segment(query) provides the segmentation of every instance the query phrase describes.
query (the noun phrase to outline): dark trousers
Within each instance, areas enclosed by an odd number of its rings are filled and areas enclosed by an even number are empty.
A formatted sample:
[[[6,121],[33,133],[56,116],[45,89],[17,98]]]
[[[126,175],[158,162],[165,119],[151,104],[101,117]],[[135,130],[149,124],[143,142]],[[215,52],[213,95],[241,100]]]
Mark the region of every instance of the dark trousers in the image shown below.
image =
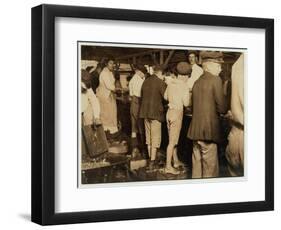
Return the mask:
[[[131,123],[132,131],[133,132],[137,134],[138,134],[139,138],[138,138],[140,143],[139,144],[140,147],[143,148],[145,144],[144,129],[144,119],[140,118],[139,117],[139,113],[141,104],[140,99],[139,97],[133,96],[131,101],[130,110]]]

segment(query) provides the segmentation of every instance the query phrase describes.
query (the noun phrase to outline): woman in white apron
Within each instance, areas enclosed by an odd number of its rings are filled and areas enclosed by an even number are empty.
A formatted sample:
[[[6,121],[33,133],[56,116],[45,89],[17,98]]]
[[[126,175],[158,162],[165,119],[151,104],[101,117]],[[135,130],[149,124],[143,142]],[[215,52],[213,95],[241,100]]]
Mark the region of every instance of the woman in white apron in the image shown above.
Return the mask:
[[[99,79],[99,85],[97,89],[97,94],[96,94],[100,102],[100,118],[103,125],[105,131],[109,131],[112,134],[117,132],[118,131],[117,122],[117,108],[115,92],[115,79],[113,73],[114,65],[114,61],[110,58],[106,63],[106,65],[100,74]]]

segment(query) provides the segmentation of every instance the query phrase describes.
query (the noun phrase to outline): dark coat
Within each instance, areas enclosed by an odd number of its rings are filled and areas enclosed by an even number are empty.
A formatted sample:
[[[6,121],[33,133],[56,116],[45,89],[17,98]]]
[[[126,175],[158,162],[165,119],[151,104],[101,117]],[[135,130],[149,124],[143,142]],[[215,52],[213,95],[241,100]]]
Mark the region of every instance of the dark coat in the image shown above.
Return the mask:
[[[140,118],[142,118],[156,120],[163,122],[165,121],[165,118],[163,102],[164,95],[166,88],[167,87],[165,82],[160,79],[155,75],[153,75],[149,77],[143,82],[141,93],[141,99]]]
[[[204,72],[204,73],[195,83],[193,87],[192,94],[192,120],[188,132],[188,137],[192,140],[196,140],[209,141],[218,143],[221,139],[220,134],[221,133],[219,115],[226,112],[225,99],[223,93],[222,81],[220,77],[214,76],[208,72]]]
[[[96,71],[95,70],[92,74],[91,78],[92,77],[91,85],[92,83],[92,88],[95,94],[96,92],[97,87],[98,89],[99,83],[99,76],[100,74]]]

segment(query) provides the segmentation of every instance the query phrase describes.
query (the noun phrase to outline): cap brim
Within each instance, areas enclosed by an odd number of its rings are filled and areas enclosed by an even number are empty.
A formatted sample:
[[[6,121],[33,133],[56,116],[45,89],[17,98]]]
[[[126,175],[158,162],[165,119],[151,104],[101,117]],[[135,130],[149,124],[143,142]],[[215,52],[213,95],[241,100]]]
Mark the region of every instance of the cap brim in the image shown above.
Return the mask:
[[[210,61],[208,62],[221,63],[219,64],[224,63],[224,60],[221,58],[217,59],[207,58],[208,59],[203,59],[203,62],[206,62]]]

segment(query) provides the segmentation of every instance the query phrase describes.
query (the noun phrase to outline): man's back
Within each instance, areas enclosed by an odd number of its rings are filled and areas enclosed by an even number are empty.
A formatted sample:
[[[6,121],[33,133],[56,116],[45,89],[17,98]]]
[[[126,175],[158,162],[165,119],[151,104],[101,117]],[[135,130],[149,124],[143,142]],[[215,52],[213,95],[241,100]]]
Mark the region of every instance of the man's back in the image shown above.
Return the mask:
[[[142,86],[141,97],[142,99],[140,111],[140,118],[144,118],[149,119],[161,121],[161,122],[165,120],[164,113],[163,101],[164,95],[166,88],[166,84],[160,79],[155,75],[152,75],[145,80]]]
[[[205,72],[195,83],[193,88],[192,99],[192,121],[189,128],[188,134],[188,138],[195,140],[203,140],[217,142],[221,141],[220,140],[219,114],[226,112],[222,86],[222,82],[220,78],[209,73]]]
[[[182,108],[188,106],[189,102],[189,91],[186,85],[183,81],[176,79],[172,79],[168,84],[164,97],[169,103],[168,105],[170,109],[184,110]]]

